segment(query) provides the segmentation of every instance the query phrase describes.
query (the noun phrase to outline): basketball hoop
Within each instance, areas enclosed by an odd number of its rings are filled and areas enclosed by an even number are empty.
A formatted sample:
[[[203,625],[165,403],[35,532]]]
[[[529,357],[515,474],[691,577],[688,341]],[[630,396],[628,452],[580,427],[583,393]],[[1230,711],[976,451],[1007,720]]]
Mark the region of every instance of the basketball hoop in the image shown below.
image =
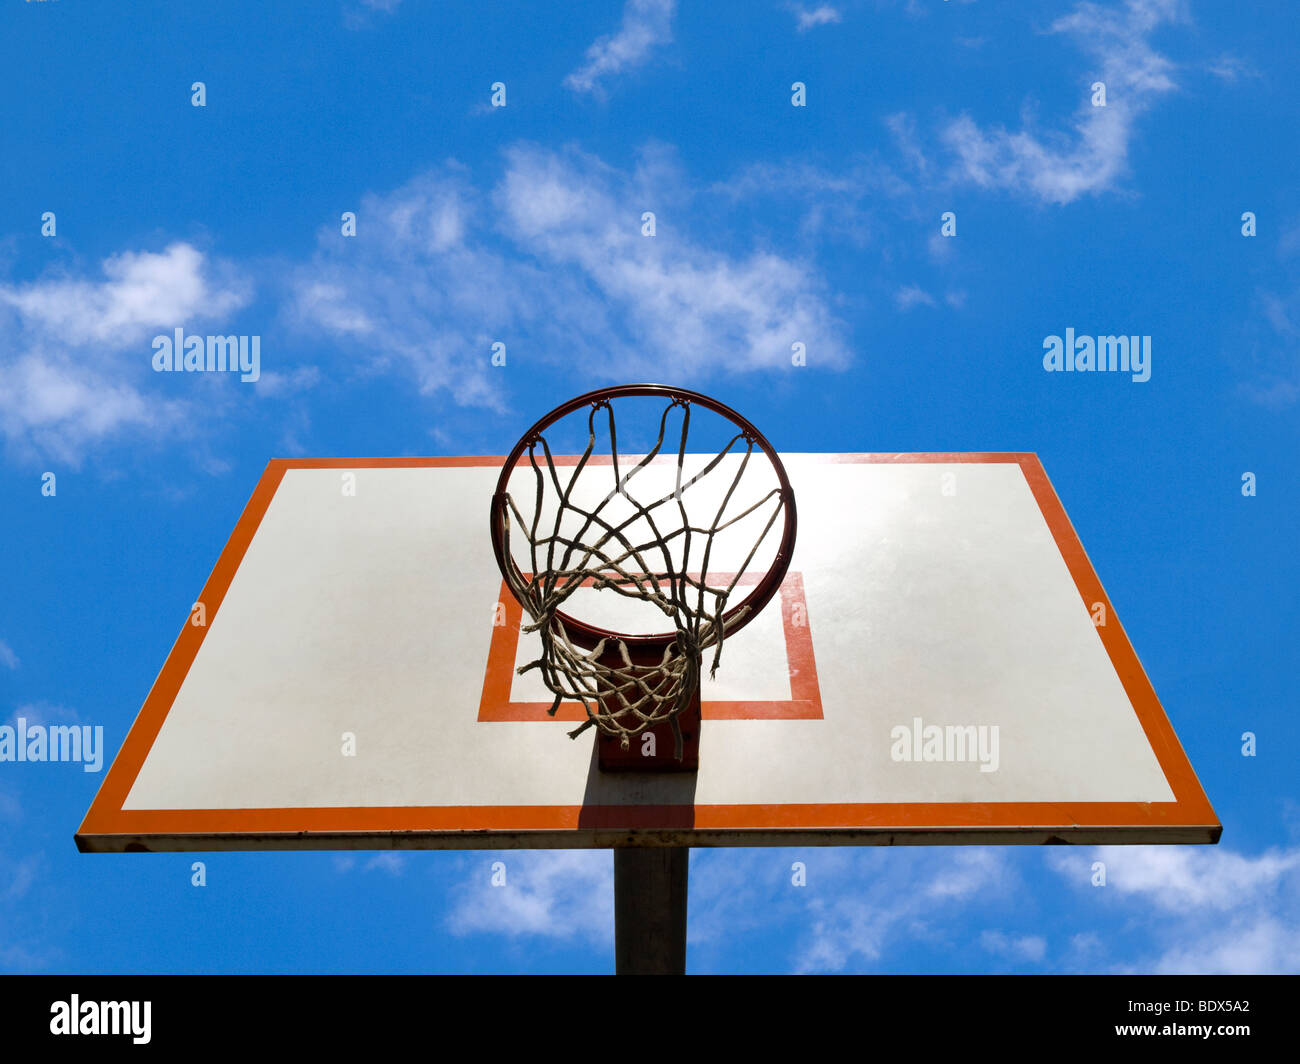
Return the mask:
[[[491,534],[495,555],[508,588],[532,620],[521,630],[541,635],[541,655],[518,671],[537,670],[555,699],[549,711],[554,716],[564,699],[582,702],[589,718],[570,735],[575,738],[593,724],[626,755],[634,737],[666,723],[671,729],[677,768],[685,761],[682,720],[698,720],[700,674],[704,652],[712,650],[711,675],[718,669],[724,640],[748,624],[776,593],[788,569],[796,533],[795,499],[779,455],[758,430],[738,413],[705,395],[675,387],[646,384],[604,388],[574,398],[544,416],[519,441],[504,462],[491,507]],[[605,627],[578,615],[575,596],[595,591],[642,601],[669,619],[672,629],[637,633]],[[653,446],[634,461],[619,454],[615,406],[639,397],[665,400]],[[557,466],[544,432],[581,410],[586,412],[588,443],[571,471]],[[698,408],[723,418],[731,437],[712,458],[687,452],[693,410]],[[711,570],[716,540],[742,534],[746,545],[754,528],[758,534],[738,571]],[[740,602],[733,602],[735,591],[780,517],[781,539],[767,569]],[[529,518],[522,514],[508,486],[518,467],[531,468],[534,502]],[[512,528],[525,539],[529,568],[526,572],[511,553]],[[671,416],[682,419],[676,450],[664,446]],[[599,427],[608,432],[609,455],[595,455]],[[762,465],[768,484],[755,491],[751,473]]]

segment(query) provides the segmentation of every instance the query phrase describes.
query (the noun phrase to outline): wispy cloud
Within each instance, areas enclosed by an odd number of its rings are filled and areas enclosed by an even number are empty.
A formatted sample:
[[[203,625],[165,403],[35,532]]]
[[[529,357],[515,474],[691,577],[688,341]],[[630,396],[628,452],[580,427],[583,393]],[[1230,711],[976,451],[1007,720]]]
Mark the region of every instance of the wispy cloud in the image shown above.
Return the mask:
[[[0,894],[0,900],[13,901],[23,897],[35,881],[40,862],[39,856],[33,855],[17,861],[3,870],[5,874],[0,880],[7,879]]]
[[[400,876],[404,870],[406,858],[402,854],[388,852],[376,855],[366,862],[365,871],[382,871],[392,876]]]
[[[10,669],[17,669],[20,664],[19,658],[8,644],[4,641],[0,639],[0,666]]]
[[[800,212],[796,226],[801,237],[811,241],[846,241],[861,247],[870,244],[883,226],[876,220],[883,207],[892,207],[911,198],[913,188],[892,169],[875,158],[860,158],[838,171],[804,162],[761,163],[749,164],[710,190],[732,203],[745,203],[750,211],[756,202],[763,202],[764,216],[778,218],[791,207]]]
[[[667,375],[682,380],[789,365],[791,343],[802,341],[821,367],[844,367],[850,357],[819,273],[807,263],[767,250],[735,253],[710,244],[673,218],[672,207],[688,203],[693,193],[663,155],[649,152],[634,173],[619,171],[593,156],[520,144],[506,150],[502,178],[488,194],[475,189],[464,169],[451,163],[390,193],[364,199],[358,235],[342,250],[336,233],[323,234],[317,255],[293,277],[293,318],[303,329],[323,332],[367,357],[372,373],[399,369],[413,376],[422,394],[446,392],[461,404],[497,407],[500,403],[489,357],[492,342],[526,338],[530,356],[606,379]],[[659,234],[643,236],[641,211],[651,205],[659,211]]]
[[[887,115],[885,122],[907,164],[923,176],[928,173],[930,165],[919,143],[913,117],[904,112]]]
[[[805,913],[809,891],[792,886],[792,865],[797,859],[811,866],[815,893],[844,871],[845,857],[830,850],[817,852],[815,861],[799,850],[767,850],[695,849],[691,854],[688,948],[703,947],[705,952],[720,948],[746,934],[794,922]]]
[[[396,852],[380,852],[360,865],[361,870],[365,872],[381,871],[393,877],[401,876],[406,869],[407,856]],[[335,855],[331,861],[336,872],[342,875],[349,873],[359,866],[358,859],[351,855]]]
[[[875,865],[874,872],[885,871],[885,878],[869,896],[843,886],[811,901],[809,908],[811,925],[800,948],[796,967],[802,972],[841,971],[849,967],[870,968],[882,960],[888,949],[900,942],[930,934],[932,926],[953,918],[954,912],[965,909],[976,896],[1007,890],[1009,879],[1007,857],[994,849],[972,847],[939,858],[891,853],[893,860],[886,865]]]
[[[972,848],[959,851],[953,855],[951,861],[945,863],[925,887],[923,892],[932,897],[966,898],[990,886],[996,879],[1004,867],[1005,861],[998,851],[987,848]]]
[[[6,724],[14,725],[20,716],[31,725],[80,723],[82,719],[77,712],[59,705],[43,702],[21,704],[7,718]]]
[[[0,819],[17,820],[21,818],[23,810],[20,802],[12,794],[0,789]]]
[[[654,48],[672,42],[672,24],[677,0],[627,0],[620,29],[616,33],[598,38],[587,50],[585,63],[566,77],[564,85],[577,92],[598,93],[602,91],[602,81],[646,62]]]
[[[899,310],[906,311],[918,305],[933,307],[937,305],[936,301],[932,296],[917,285],[911,284],[900,288],[895,294],[895,301]]]
[[[1096,966],[1118,971],[1147,971],[1171,974],[1225,973],[1232,974],[1300,972],[1300,849],[1283,849],[1250,856],[1221,848],[1153,847],[1101,847],[1087,854],[1054,854],[1054,867],[1082,890],[1091,890],[1099,903],[1122,906],[1140,916],[1155,941],[1148,956],[1133,960],[1141,951],[1130,949],[1122,961],[1098,961]],[[1106,887],[1089,887],[1091,863],[1105,862],[1107,878]]]
[[[1211,74],[1228,83],[1234,83],[1243,78],[1258,78],[1263,75],[1249,62],[1239,57],[1225,53],[1206,67]]]
[[[804,33],[813,28],[819,26],[841,22],[841,14],[837,9],[828,4],[821,4],[814,8],[810,8],[797,4],[790,9],[794,12],[797,21],[796,28],[799,33]]]
[[[41,890],[31,891],[39,879],[47,881],[49,876],[43,876],[43,856],[36,854],[14,859],[0,850],[0,971],[28,971],[46,968],[58,957],[59,951],[44,944],[47,929],[41,927],[47,914],[40,900]]]
[[[446,925],[456,935],[491,933],[513,937],[528,936],[561,940],[583,938],[602,945],[613,941],[613,860],[611,851],[517,851],[499,855],[483,854],[465,862],[470,875],[453,890],[453,904]],[[504,885],[493,886],[493,874],[504,875]],[[493,862],[499,862],[505,867],[494,871]]]
[[[0,946],[0,969],[9,972],[34,971],[50,966],[59,956],[59,951],[53,949],[31,948],[21,945]]]
[[[1153,48],[1149,39],[1155,28],[1181,18],[1179,0],[1128,0],[1122,8],[1107,8],[1085,2],[1051,24],[1050,32],[1067,35],[1096,63],[1095,75],[1106,84],[1107,106],[1095,106],[1085,97],[1068,131],[1037,132],[1028,126],[1014,132],[1003,127],[983,128],[966,114],[955,119],[943,130],[942,139],[957,157],[955,177],[981,186],[1027,193],[1046,202],[1061,204],[1114,188],[1125,173],[1136,120],[1161,96],[1174,90],[1173,63]]]
[[[792,945],[791,968],[803,972],[882,969],[920,947],[930,952],[974,948],[965,961],[986,967],[993,956],[1012,969],[1100,972],[1300,972],[1300,850],[1291,848],[1250,856],[1214,847],[1119,846],[1031,852],[985,847],[929,851],[764,851],[747,858],[728,851],[701,854],[692,864],[691,940],[697,961],[705,961],[749,936],[778,934]],[[1044,863],[1076,897],[1056,900],[1077,914],[1072,924],[1053,932],[1018,899],[1027,891],[1020,870],[1039,876]],[[790,884],[790,853],[807,862],[805,887]],[[1107,864],[1107,886],[1092,887],[1092,864],[1099,859]],[[1098,925],[1087,927],[1088,912]],[[1052,891],[1035,890],[1045,900]]]
[[[351,30],[358,31],[374,26],[380,17],[395,14],[402,0],[345,0],[342,12],[344,26]]]
[[[1005,851],[994,848],[921,849],[833,848],[700,851],[692,855],[689,941],[695,964],[708,971],[710,964],[745,951],[748,936],[775,937],[788,944],[788,956],[771,970],[827,972],[884,968],[897,953],[912,950],[919,943],[935,946],[971,939],[985,909],[1006,911],[1007,903],[1023,886],[1016,868]],[[1022,954],[1033,947],[1024,944],[1020,963],[1038,963]]]
[[[1257,289],[1254,294],[1252,311],[1245,319],[1239,335],[1233,343],[1230,356],[1234,364],[1242,368],[1244,378],[1239,387],[1239,392],[1249,400],[1267,408],[1278,409],[1294,405],[1300,398],[1300,285],[1296,281],[1294,268],[1300,254],[1300,221],[1293,220],[1282,227],[1277,246],[1277,253],[1282,262],[1279,284]]]
[[[1047,943],[1043,937],[1035,935],[1011,935],[995,930],[987,930],[980,935],[980,944],[986,951],[1013,961],[1041,962],[1046,957]]]
[[[127,430],[161,432],[182,420],[184,408],[178,403],[145,396],[143,381],[150,375],[150,334],[229,313],[248,302],[249,288],[226,264],[214,261],[189,243],[177,242],[160,252],[127,252],[104,259],[101,279],[57,275],[24,284],[0,284],[0,371],[7,385],[0,393],[0,433],[11,446],[28,455],[43,455],[75,465],[89,446]],[[133,349],[133,357],[125,359],[122,352]]]
[[[320,382],[321,376],[319,368],[315,366],[300,366],[282,373],[271,371],[263,372],[258,380],[256,394],[260,398],[276,398],[306,391],[314,387]]]

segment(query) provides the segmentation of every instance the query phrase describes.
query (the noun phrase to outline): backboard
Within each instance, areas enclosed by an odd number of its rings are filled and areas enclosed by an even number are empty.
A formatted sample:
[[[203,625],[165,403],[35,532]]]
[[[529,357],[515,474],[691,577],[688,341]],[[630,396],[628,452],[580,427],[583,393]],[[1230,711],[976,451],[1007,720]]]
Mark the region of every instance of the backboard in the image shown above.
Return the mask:
[[[936,454],[784,454],[799,509],[799,538],[778,596],[726,645],[716,678],[704,678],[698,773],[599,772],[590,735],[566,737],[585,713],[575,704],[548,718],[552,697],[532,675],[515,672],[535,654],[485,533],[501,458],[276,459],[269,464],[200,596],[206,624],[187,621],[75,839],[82,850],[360,849],[861,844],[1216,842],[1221,827],[1038,459],[1027,453]],[[614,602],[610,623],[633,632],[639,619]]]

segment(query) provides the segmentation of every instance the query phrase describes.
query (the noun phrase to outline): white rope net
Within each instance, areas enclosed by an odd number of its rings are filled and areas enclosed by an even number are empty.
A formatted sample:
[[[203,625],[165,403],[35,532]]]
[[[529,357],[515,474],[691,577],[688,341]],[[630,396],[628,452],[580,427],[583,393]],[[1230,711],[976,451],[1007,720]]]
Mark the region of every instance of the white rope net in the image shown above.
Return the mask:
[[[520,674],[536,669],[555,699],[548,713],[554,716],[563,700],[580,701],[589,718],[569,735],[575,738],[593,725],[628,749],[631,739],[661,721],[671,721],[677,760],[682,758],[682,735],[676,719],[691,703],[699,686],[702,654],[712,648],[711,675],[718,669],[724,639],[749,614],[746,606],[725,617],[734,589],[785,507],[781,490],[775,487],[747,506],[735,500],[755,449],[755,441],[742,429],[692,477],[686,475],[690,401],[673,397],[659,419],[658,437],[652,449],[624,473],[618,450],[614,411],[608,400],[595,400],[588,415],[588,447],[563,481],[544,436],[526,441],[536,496],[531,519],[526,521],[511,495],[506,494],[505,545],[509,557],[511,524],[526,532],[531,574],[508,566],[507,583],[533,622],[520,630],[541,635],[541,656],[519,669]],[[580,589],[606,591],[652,604],[672,622],[672,633],[658,661],[634,664],[624,641],[613,633],[589,650],[575,643],[560,611]],[[709,568],[716,536],[751,518],[763,526],[739,570],[710,582]],[[663,451],[669,415],[676,406],[683,411],[672,489],[643,501],[635,495],[645,472]],[[582,475],[602,477],[607,467],[589,463],[596,443],[596,417],[602,410],[607,413],[612,476],[608,493],[584,507],[574,496]],[[730,478],[708,523],[693,523],[687,509],[692,490],[713,473]],[[546,520],[548,489],[556,504]],[[696,558],[701,559],[698,574],[686,569]]]

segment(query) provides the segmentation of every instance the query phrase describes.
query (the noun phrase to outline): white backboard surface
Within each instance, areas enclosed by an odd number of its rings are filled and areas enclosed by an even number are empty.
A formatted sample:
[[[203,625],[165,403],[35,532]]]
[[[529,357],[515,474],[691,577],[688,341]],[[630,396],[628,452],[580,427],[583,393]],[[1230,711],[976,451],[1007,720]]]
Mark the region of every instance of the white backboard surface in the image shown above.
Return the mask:
[[[548,718],[551,696],[534,676],[515,673],[536,652],[493,557],[487,521],[500,458],[307,459],[271,461],[202,594],[207,626],[186,623],[76,838],[81,849],[455,848],[990,842],[1214,842],[1220,825],[1041,466],[1033,454],[784,454],[798,509],[798,539],[786,583],[761,616],[725,644],[717,679],[704,681],[699,773],[602,773],[595,764],[591,729],[574,741],[566,734],[586,715],[575,704]],[[740,562],[723,547],[712,569]],[[619,620],[645,604],[619,602]]]

